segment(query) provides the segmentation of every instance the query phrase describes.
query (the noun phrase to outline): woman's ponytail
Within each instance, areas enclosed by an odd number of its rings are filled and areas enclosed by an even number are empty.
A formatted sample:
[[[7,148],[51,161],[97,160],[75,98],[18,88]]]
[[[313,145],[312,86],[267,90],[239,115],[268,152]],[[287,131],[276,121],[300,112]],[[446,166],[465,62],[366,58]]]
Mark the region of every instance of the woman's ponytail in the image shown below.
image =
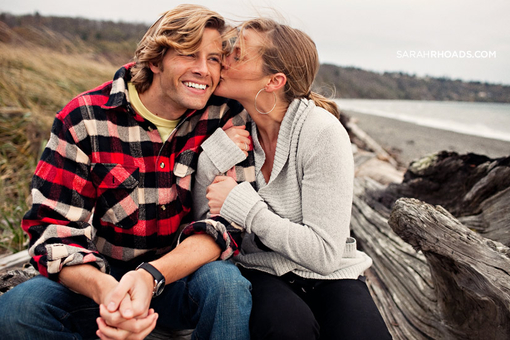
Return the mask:
[[[340,112],[336,103],[332,100],[312,91],[311,93],[310,91],[309,99],[314,101],[316,105],[317,106],[322,108],[328,111],[333,114],[336,118],[340,118]]]

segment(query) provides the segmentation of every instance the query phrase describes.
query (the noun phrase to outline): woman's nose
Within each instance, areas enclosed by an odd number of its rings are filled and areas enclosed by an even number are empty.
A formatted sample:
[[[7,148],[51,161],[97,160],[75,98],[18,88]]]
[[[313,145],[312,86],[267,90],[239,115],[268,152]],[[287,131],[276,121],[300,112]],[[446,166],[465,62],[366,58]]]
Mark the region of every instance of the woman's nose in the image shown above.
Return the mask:
[[[225,59],[222,65],[222,67],[223,69],[228,70],[231,66],[233,62],[233,53],[229,55],[225,58]]]

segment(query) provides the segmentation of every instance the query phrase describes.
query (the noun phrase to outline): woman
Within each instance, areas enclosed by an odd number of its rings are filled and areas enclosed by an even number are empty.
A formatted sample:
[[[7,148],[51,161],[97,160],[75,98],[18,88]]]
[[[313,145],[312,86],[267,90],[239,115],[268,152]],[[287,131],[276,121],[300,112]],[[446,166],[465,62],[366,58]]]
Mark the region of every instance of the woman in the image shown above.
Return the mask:
[[[250,132],[235,127],[224,132],[220,129],[203,144],[197,172],[194,208],[196,219],[205,217],[207,205],[212,215],[217,214],[245,231],[241,252],[235,259],[244,275],[252,284],[253,306],[250,323],[252,339],[383,339],[391,337],[360,275],[373,263],[367,255],[356,250],[356,241],[348,235],[353,189],[353,163],[351,146],[347,133],[338,120],[339,113],[334,102],[312,92],[311,86],[320,65],[315,45],[307,35],[300,31],[267,19],[255,19],[242,25],[232,53],[227,59],[222,74],[222,80],[214,94],[237,100],[242,104],[253,121]],[[253,147],[255,178],[246,175],[246,181],[239,184],[229,176],[218,176],[246,157]]]

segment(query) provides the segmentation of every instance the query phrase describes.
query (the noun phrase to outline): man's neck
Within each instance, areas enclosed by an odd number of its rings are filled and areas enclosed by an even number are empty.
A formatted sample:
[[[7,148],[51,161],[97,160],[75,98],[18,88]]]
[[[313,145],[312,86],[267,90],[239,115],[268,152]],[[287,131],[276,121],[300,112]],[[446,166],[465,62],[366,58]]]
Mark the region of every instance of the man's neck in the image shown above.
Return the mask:
[[[139,97],[144,106],[152,113],[155,115],[168,120],[177,120],[181,118],[187,110],[176,110],[174,106],[170,103],[165,103],[159,98],[162,98],[150,88],[143,93],[139,93]]]

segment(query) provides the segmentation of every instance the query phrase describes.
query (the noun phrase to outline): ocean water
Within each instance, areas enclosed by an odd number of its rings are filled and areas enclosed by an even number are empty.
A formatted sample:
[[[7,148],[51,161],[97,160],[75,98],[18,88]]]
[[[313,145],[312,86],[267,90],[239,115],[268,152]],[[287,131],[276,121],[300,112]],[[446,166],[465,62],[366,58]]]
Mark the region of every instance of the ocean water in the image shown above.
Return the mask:
[[[338,106],[342,110],[386,117],[429,127],[489,138],[510,141],[510,104],[500,103],[445,102],[441,101],[392,100],[350,99],[336,99]]]

